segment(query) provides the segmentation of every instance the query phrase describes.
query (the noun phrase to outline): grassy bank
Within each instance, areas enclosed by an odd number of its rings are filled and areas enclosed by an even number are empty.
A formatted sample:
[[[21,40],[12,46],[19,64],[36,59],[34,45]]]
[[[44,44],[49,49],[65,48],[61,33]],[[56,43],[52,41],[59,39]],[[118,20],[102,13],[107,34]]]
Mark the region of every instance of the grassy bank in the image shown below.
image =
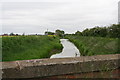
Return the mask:
[[[61,52],[62,48],[62,45],[61,45],[58,37],[46,36],[20,36],[16,37],[2,37],[2,60],[5,61],[21,60],[34,59],[47,58],[51,56],[51,55],[56,53]]]
[[[67,38],[76,45],[80,52],[82,56],[89,56],[93,55],[108,54],[113,54],[120,53],[120,40],[117,38],[110,38],[96,37],[88,37],[73,35],[75,36],[71,35],[69,35],[65,37]]]

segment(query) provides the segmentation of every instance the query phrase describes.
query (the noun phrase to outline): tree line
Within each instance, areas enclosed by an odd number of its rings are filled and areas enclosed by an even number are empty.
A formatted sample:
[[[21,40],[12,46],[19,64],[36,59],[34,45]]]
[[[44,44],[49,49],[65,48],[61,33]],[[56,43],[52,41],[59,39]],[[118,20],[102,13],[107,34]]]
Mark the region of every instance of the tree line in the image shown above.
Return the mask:
[[[108,27],[99,27],[99,26],[89,29],[88,28],[81,32],[79,31],[76,32],[75,35],[85,36],[89,36],[102,37],[107,37],[116,38],[120,38],[120,24],[114,24]]]
[[[88,29],[88,28],[84,30],[81,32],[80,31],[74,32],[76,33],[71,35],[75,35],[84,36],[88,36],[101,37],[105,37],[116,38],[120,38],[120,24],[113,24],[113,25],[106,27],[99,27],[99,26],[92,28]],[[60,37],[65,37],[63,36],[67,35],[69,34],[64,34],[66,33],[62,30],[57,29],[55,32],[46,31],[45,34],[46,35],[58,35]],[[19,34],[10,33],[10,36],[16,35],[16,36]],[[26,35],[24,33],[21,35]],[[5,34],[3,35],[7,35],[9,34]]]
[[[57,35],[62,38],[64,36],[65,32],[62,30],[57,29],[56,31],[55,29],[55,33],[53,32],[47,31],[46,30],[45,35]]]

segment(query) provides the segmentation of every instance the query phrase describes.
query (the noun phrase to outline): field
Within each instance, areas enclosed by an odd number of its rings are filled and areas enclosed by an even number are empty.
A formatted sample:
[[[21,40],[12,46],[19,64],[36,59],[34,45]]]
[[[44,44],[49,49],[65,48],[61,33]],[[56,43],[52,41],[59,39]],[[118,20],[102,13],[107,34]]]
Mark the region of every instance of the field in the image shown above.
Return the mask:
[[[61,52],[62,48],[63,48],[61,44],[60,43],[59,38],[54,36],[17,36],[15,37],[2,37],[2,60],[5,61],[23,60],[31,59],[35,59],[48,58],[53,54],[60,52]]]
[[[13,36],[1,37],[0,40],[0,60],[1,58],[1,52],[2,54],[2,61],[7,61],[22,60],[35,59],[48,58],[52,55],[56,53],[60,53],[61,52],[63,47],[62,46],[60,43],[60,41],[59,37],[50,35],[46,36]],[[96,37],[83,36],[73,35],[67,35],[66,38],[67,38],[76,45],[80,52],[82,56],[87,56],[103,54],[113,54],[120,53],[120,39],[116,38],[112,38]]]
[[[73,35],[69,35],[65,37],[67,38],[76,45],[80,52],[82,56],[86,56],[97,55],[103,54],[101,55],[108,54],[113,54],[120,53],[120,39],[116,38],[111,38],[97,37],[90,37],[86,36],[88,37]]]

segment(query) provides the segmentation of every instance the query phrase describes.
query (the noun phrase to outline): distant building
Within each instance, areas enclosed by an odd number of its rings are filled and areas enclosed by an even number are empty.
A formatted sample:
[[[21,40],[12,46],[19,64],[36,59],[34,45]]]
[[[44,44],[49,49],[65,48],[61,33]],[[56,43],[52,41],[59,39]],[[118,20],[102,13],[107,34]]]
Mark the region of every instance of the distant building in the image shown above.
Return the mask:
[[[1,36],[8,36],[8,34],[4,34]]]
[[[118,3],[118,22],[120,25],[120,0]]]

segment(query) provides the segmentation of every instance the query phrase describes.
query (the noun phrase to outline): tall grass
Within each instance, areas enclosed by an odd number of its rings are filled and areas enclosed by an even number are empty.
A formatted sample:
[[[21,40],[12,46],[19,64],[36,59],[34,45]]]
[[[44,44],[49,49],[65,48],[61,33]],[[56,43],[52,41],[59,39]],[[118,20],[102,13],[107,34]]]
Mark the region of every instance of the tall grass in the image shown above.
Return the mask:
[[[120,49],[119,51],[120,47],[120,42],[118,38],[110,38],[96,37],[91,37],[77,36],[74,35],[73,37],[72,35],[70,36],[71,35],[67,36],[68,39],[75,44],[81,53],[82,56],[89,56],[93,55],[106,54],[113,54],[120,53]]]
[[[2,60],[5,61],[21,60],[32,59],[48,58],[49,57],[53,54],[59,52],[61,52],[62,48],[62,45],[61,45],[58,37],[41,36],[19,36],[17,37],[3,37],[2,40]]]

